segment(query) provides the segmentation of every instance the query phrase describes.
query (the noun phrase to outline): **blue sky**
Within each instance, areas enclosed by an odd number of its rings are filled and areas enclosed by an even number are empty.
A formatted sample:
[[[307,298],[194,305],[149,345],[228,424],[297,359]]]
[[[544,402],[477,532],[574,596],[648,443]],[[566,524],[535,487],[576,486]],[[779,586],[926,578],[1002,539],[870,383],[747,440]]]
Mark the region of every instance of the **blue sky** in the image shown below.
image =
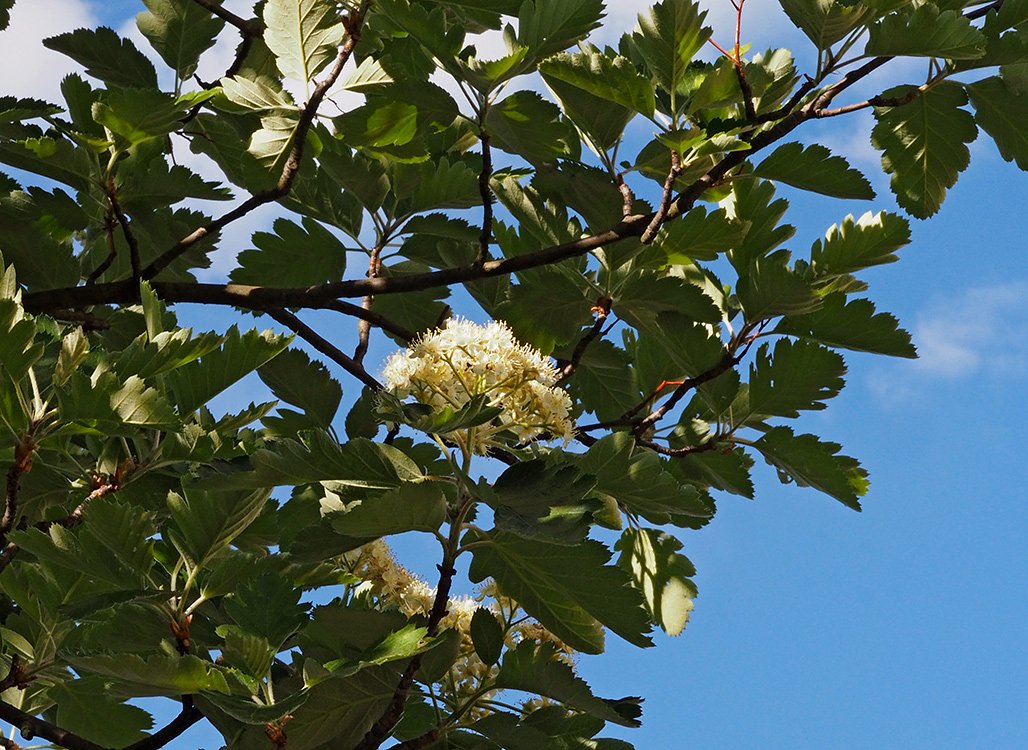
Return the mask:
[[[913,224],[913,240],[899,263],[867,273],[875,304],[900,316],[924,354],[918,362],[848,354],[849,385],[828,410],[804,417],[799,426],[844,444],[871,471],[872,487],[860,516],[812,491],[780,486],[772,471],[758,467],[756,501],[723,496],[711,526],[685,535],[686,552],[697,566],[700,594],[691,624],[679,639],[659,637],[657,647],[643,653],[612,638],[606,656],[583,659],[579,666],[600,695],[645,695],[645,728],[623,735],[641,748],[1028,748],[1028,652],[1023,643],[1028,565],[1023,534],[1028,525],[1028,469],[1019,421],[1028,411],[1028,266],[1023,224],[1028,178],[1000,158],[984,134],[972,147],[972,165],[948,197],[938,218]],[[39,54],[31,37],[102,22],[120,28],[138,9],[136,2],[85,3],[80,0],[22,0],[14,11],[15,39],[0,34],[0,69],[9,70],[12,55],[23,73],[3,87],[52,85],[62,62]],[[788,246],[799,253],[846,213],[895,208],[868,142],[868,119],[838,118],[816,134],[868,174],[880,196],[875,202],[848,204],[787,192],[795,208],[786,218],[800,230]],[[797,46],[796,35],[785,34],[774,0],[750,0],[748,23],[762,45]],[[644,2],[618,2],[605,37],[626,29]],[[195,729],[170,748],[219,747],[210,730]],[[726,0],[713,0],[716,38],[728,39]],[[258,224],[251,222],[224,240],[240,250]],[[209,314],[182,309],[182,322],[208,328]],[[255,394],[238,391],[225,400],[248,401]]]

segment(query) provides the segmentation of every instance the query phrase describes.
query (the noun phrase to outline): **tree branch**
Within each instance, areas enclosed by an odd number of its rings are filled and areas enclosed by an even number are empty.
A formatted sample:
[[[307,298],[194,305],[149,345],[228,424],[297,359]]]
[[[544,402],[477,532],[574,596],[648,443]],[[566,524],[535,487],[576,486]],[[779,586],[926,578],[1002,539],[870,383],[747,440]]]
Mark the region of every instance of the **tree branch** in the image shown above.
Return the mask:
[[[111,750],[75,734],[25,712],[5,702],[0,701],[0,718],[18,728],[25,737],[40,737],[69,750]],[[200,710],[195,707],[190,696],[182,697],[183,709],[170,723],[150,736],[124,747],[120,750],[158,750],[183,733],[191,726],[204,717]]]
[[[677,151],[671,150],[671,165],[663,186],[663,190],[661,202],[651,221],[641,236],[640,241],[644,244],[651,243],[667,216],[673,200],[675,183],[682,171],[681,157]]]
[[[381,390],[383,386],[365,370],[362,365],[344,353],[309,326],[304,323],[295,315],[284,310],[266,310],[265,313],[284,326],[290,329],[310,344],[318,351],[324,354],[342,367],[349,373],[374,390]]]
[[[229,11],[224,8],[219,0],[193,0],[194,3],[204,8],[227,23],[235,27],[245,36],[251,36],[258,35],[261,30],[261,25],[259,19],[246,20]]]
[[[352,54],[360,38],[360,30],[368,5],[362,4],[360,10],[344,22],[348,33],[346,41],[340,48],[334,63],[328,73],[315,87],[309,100],[302,110],[294,133],[292,146],[275,187],[252,195],[240,205],[189,234],[159,256],[141,271],[143,279],[152,279],[197,243],[259,207],[283,197],[289,193],[299,171],[305,148],[306,138],[316,116],[318,108],[331,87],[335,83]],[[193,0],[207,7],[208,0]]]

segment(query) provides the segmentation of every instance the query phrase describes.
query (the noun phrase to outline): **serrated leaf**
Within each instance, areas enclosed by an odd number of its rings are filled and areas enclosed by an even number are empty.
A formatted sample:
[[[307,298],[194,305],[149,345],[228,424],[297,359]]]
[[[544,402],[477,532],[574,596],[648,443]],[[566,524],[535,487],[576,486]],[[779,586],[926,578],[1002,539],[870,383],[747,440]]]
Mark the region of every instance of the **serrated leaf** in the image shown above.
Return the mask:
[[[898,259],[894,252],[910,243],[910,229],[908,221],[900,216],[883,211],[875,215],[868,211],[856,222],[852,215],[846,217],[841,224],[832,226],[828,231],[824,240],[816,240],[811,249],[811,263],[815,276],[848,274],[870,267],[894,262]]]
[[[269,78],[259,77],[252,79],[237,75],[230,78],[221,78],[222,90],[228,101],[247,111],[280,114],[287,114],[296,111],[296,106],[287,92],[275,81]]]
[[[738,271],[743,272],[752,260],[769,254],[795,234],[795,227],[787,224],[778,225],[789,205],[785,199],[775,199],[775,189],[772,182],[755,179],[741,179],[734,182],[731,194],[721,203],[729,218],[745,226],[746,230],[743,240],[735,246],[729,254],[729,259]]]
[[[153,717],[141,708],[120,702],[108,694],[110,683],[98,676],[53,684],[47,691],[47,697],[56,704],[56,723],[64,730],[106,747],[123,747],[147,737],[146,733],[153,725]]]
[[[486,116],[485,129],[490,135],[494,146],[513,154],[521,156],[531,163],[553,162],[559,158],[577,159],[580,154],[580,140],[573,127],[560,117],[560,110],[553,104],[532,91],[517,91],[490,107]]]
[[[599,26],[604,11],[603,0],[564,0],[558,3],[541,0],[526,0],[521,4],[518,16],[518,43],[530,50],[535,59],[542,59],[565,49],[586,37],[591,31]]]
[[[715,323],[721,320],[721,311],[710,297],[698,286],[678,276],[660,276],[652,272],[643,271],[632,275],[612,293],[614,298],[613,310],[628,323],[638,328],[652,327],[661,313],[676,313],[694,322]]]
[[[955,59],[974,59],[984,55],[986,42],[984,35],[963,15],[957,10],[940,10],[935,4],[925,3],[919,6],[908,8],[892,13],[870,26],[865,54],[875,56],[916,56]]]
[[[761,453],[767,462],[778,470],[782,481],[793,481],[799,486],[812,487],[833,497],[854,510],[860,510],[859,498],[866,493],[869,485],[866,472],[855,459],[838,454],[841,446],[832,442],[822,441],[814,435],[807,434],[795,435],[791,429],[786,427],[774,427],[753,444]]]
[[[740,275],[737,293],[749,322],[765,320],[782,315],[795,315],[807,313],[817,309],[821,301],[813,292],[807,283],[796,273],[788,268],[781,260],[774,258],[758,258],[751,265],[748,272]]]
[[[1021,170],[1028,171],[1028,136],[1024,124],[1028,119],[1028,93],[1014,91],[1003,78],[992,76],[966,87],[975,108],[975,119],[978,125],[993,138],[1002,157],[1009,162],[1013,160]]]
[[[275,397],[299,407],[320,427],[327,428],[331,423],[342,399],[342,388],[322,363],[311,360],[307,354],[297,349],[288,349],[260,367],[257,372],[262,381],[271,389]]]
[[[0,96],[0,123],[4,123],[37,118],[62,113],[62,108],[39,99],[20,98],[12,96]]]
[[[338,238],[319,223],[308,217],[303,217],[302,226],[284,218],[275,219],[272,232],[255,232],[251,238],[256,249],[242,251],[237,258],[239,266],[229,274],[233,282],[242,284],[302,287],[341,280],[346,269],[347,249]]]
[[[253,455],[252,460],[256,473],[255,481],[265,486],[292,485],[323,481],[370,490],[386,490],[395,488],[404,482],[416,482],[423,476],[416,464],[398,449],[362,438],[353,439],[340,446],[323,432],[301,433],[299,440],[283,440],[275,442],[271,447],[257,451]]]
[[[900,206],[917,218],[927,218],[939,210],[946,193],[969,163],[970,153],[966,145],[977,137],[977,129],[973,116],[961,107],[968,103],[967,95],[962,85],[952,81],[944,81],[923,92],[917,92],[909,104],[897,107],[875,109],[876,124],[872,131],[872,144],[883,153],[882,168],[892,176],[890,184]],[[883,98],[903,97],[909,94],[910,87],[899,87],[883,93]]]
[[[43,354],[43,344],[35,341],[36,327],[32,319],[27,318],[19,302],[14,299],[0,299],[0,370],[16,382],[25,376],[30,368]],[[8,272],[13,281],[13,266]]]
[[[504,657],[495,683],[499,688],[522,691],[545,696],[578,710],[619,725],[633,727],[641,725],[638,719],[641,713],[638,698],[604,699],[595,696],[585,681],[575,675],[571,667],[556,658],[556,652],[551,644],[537,645],[530,641],[524,641],[515,648],[508,650]]]
[[[610,51],[602,52],[594,46],[587,46],[583,51],[571,54],[561,53],[549,58],[539,65],[539,71],[548,85],[558,84],[556,93],[559,99],[564,88],[558,85],[563,83],[584,91],[603,102],[605,107],[614,104],[649,117],[654,113],[655,101],[651,83],[637,71],[628,59],[614,54]],[[567,111],[571,118],[577,122],[575,112]],[[607,116],[612,114],[608,109]]]
[[[174,400],[180,414],[188,414],[210,401],[213,397],[268,361],[288,346],[290,337],[273,334],[270,330],[262,333],[253,329],[242,335],[233,325],[226,333],[224,343],[220,348],[206,354],[199,360],[179,368],[169,375],[169,381],[174,392]]]
[[[142,655],[126,653],[96,655],[68,656],[67,659],[76,671],[87,677],[90,673],[128,684],[134,695],[139,697],[152,696],[167,696],[177,698],[183,695],[197,693],[202,691],[229,694],[229,687],[224,675],[211,663],[192,655]]]
[[[711,30],[703,26],[707,11],[701,12],[698,5],[690,0],[665,0],[654,5],[640,15],[637,29],[630,38],[632,45],[640,54],[648,71],[675,102],[688,67],[693,58],[710,36]],[[677,104],[672,109],[680,108]]]
[[[589,345],[581,357],[572,379],[572,392],[581,400],[586,411],[591,411],[601,420],[617,419],[641,400],[642,396],[635,371],[625,351],[604,340],[598,340]]]
[[[799,341],[782,340],[775,343],[772,357],[770,345],[764,344],[758,349],[750,369],[748,400],[749,415],[797,417],[800,410],[817,410],[825,408],[825,401],[836,396],[844,385],[843,376],[846,370],[843,358],[832,350],[811,342]],[[743,420],[747,415],[732,415]]]
[[[596,503],[584,501],[594,485],[594,480],[571,466],[549,465],[537,459],[520,462],[507,468],[497,479],[487,500],[494,510],[494,521],[496,528],[526,537],[559,544],[576,544],[582,541],[588,531],[590,515]]]
[[[791,21],[814,43],[818,50],[824,50],[841,40],[852,30],[870,15],[870,9],[863,7],[850,7],[852,3],[836,0],[780,0],[780,4]]]
[[[695,261],[714,260],[718,254],[723,253],[737,246],[745,236],[747,229],[745,224],[729,219],[726,211],[722,209],[709,212],[702,206],[698,206],[673,221],[664,224],[654,239],[653,244],[666,254],[668,264],[691,264]]]
[[[156,71],[153,65],[134,45],[130,40],[121,37],[107,26],[94,29],[80,29],[45,39],[43,43],[47,48],[63,53],[85,67],[88,74],[110,85],[133,88],[156,89],[158,85]]]
[[[713,451],[699,452],[682,456],[675,464],[683,469],[688,475],[714,488],[752,499],[754,495],[754,487],[750,471],[754,461],[740,449],[726,451]]]
[[[224,599],[224,611],[231,620],[246,631],[261,637],[277,651],[286,640],[308,622],[309,605],[300,602],[301,592],[289,579],[279,574],[265,574],[258,576],[237,587],[233,593]]]
[[[373,498],[362,500],[341,511],[332,512],[327,516],[333,527],[338,533],[351,537],[378,537],[412,531],[435,532],[446,519],[446,499],[438,484],[420,483],[404,483]]]
[[[763,178],[780,182],[799,188],[838,198],[870,200],[876,196],[866,177],[849,165],[844,158],[832,155],[829,149],[819,144],[812,144],[805,147],[796,141],[779,147],[755,168],[754,173]]]
[[[916,352],[909,333],[899,328],[897,319],[889,313],[875,314],[875,306],[867,299],[857,299],[847,302],[844,294],[836,292],[824,297],[821,307],[816,311],[800,316],[786,317],[776,326],[775,332],[801,336],[835,347],[900,357],[915,358]]]
[[[168,493],[167,504],[174,527],[166,529],[172,542],[186,561],[191,570],[203,567],[210,559],[226,547],[254,521],[264,508],[270,495],[270,490],[264,488],[251,491],[228,490],[216,491],[197,486],[183,488],[182,494]]]
[[[678,552],[682,547],[681,542],[669,535],[654,529],[630,528],[625,530],[614,548],[620,552],[618,564],[631,574],[645,601],[647,609],[656,623],[671,636],[681,635],[689,619],[697,589],[690,579],[696,572],[691,562]]]
[[[254,131],[248,144],[247,151],[271,172],[276,173],[282,169],[293,143],[293,139],[298,125],[298,117],[294,115],[270,115],[261,117],[260,128]]]
[[[639,515],[656,524],[683,524],[682,518],[710,518],[711,512],[694,488],[680,483],[666,469],[663,460],[651,451],[637,448],[631,435],[624,432],[616,432],[597,441],[578,462],[580,470],[596,477],[594,493],[613,497],[624,510]]]
[[[276,701],[271,704],[261,704],[235,696],[210,693],[205,694],[204,701],[211,703],[230,717],[246,724],[262,727],[262,728],[293,714],[305,703],[309,696],[309,690],[302,689],[283,698],[276,697]]]
[[[264,41],[275,56],[278,67],[285,77],[306,83],[312,80],[333,58],[344,35],[344,30],[335,3],[330,0],[268,0],[263,9],[263,17],[265,28]]]
[[[586,653],[603,652],[603,624],[636,646],[646,647],[652,644],[646,634],[649,628],[638,592],[627,585],[627,576],[619,569],[606,565],[611,553],[600,543],[588,540],[579,545],[565,546],[525,539],[505,532],[469,532],[464,536],[465,544],[475,544],[469,576],[474,583],[493,577],[503,592],[517,600],[524,610],[573,648]]]
[[[224,26],[224,21],[191,0],[143,0],[149,12],[137,14],[136,23],[139,30],[148,40],[161,57],[178,75],[179,79],[188,79],[195,71],[200,55],[214,44],[215,39]]]

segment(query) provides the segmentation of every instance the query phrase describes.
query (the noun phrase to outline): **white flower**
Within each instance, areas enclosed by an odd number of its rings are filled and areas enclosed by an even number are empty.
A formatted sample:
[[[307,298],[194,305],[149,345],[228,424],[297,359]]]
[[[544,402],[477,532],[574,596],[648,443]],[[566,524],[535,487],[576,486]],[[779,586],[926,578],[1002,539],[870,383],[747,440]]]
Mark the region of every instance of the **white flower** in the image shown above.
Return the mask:
[[[405,350],[395,353],[387,360],[383,373],[386,389],[401,399],[409,396],[438,410],[449,407],[457,411],[477,396],[486,395],[490,405],[502,409],[500,415],[487,424],[452,433],[448,436],[476,453],[486,453],[490,447],[504,443],[500,433],[509,432],[520,442],[528,442],[547,432],[567,442],[574,434],[570,396],[556,385],[560,375],[549,359],[531,346],[519,344],[505,322],[493,321],[485,326],[460,318],[449,320],[443,328],[427,333]]]

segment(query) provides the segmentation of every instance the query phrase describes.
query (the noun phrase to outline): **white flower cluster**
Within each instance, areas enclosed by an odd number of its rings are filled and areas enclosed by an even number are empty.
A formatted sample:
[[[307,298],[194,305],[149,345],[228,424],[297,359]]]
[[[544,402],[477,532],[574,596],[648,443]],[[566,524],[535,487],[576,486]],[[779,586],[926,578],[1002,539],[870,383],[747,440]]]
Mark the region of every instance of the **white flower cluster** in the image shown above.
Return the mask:
[[[484,326],[462,319],[450,319],[443,328],[427,333],[405,350],[396,353],[387,360],[383,374],[387,389],[401,399],[409,396],[438,410],[449,407],[457,411],[478,395],[487,395],[490,405],[503,409],[501,414],[490,423],[447,435],[475,453],[486,453],[489,447],[503,444],[501,433],[510,433],[518,442],[527,442],[546,432],[567,441],[573,437],[574,427],[570,414],[571,400],[564,390],[556,386],[559,374],[551,362],[533,347],[520,344],[506,323],[494,321]]]

